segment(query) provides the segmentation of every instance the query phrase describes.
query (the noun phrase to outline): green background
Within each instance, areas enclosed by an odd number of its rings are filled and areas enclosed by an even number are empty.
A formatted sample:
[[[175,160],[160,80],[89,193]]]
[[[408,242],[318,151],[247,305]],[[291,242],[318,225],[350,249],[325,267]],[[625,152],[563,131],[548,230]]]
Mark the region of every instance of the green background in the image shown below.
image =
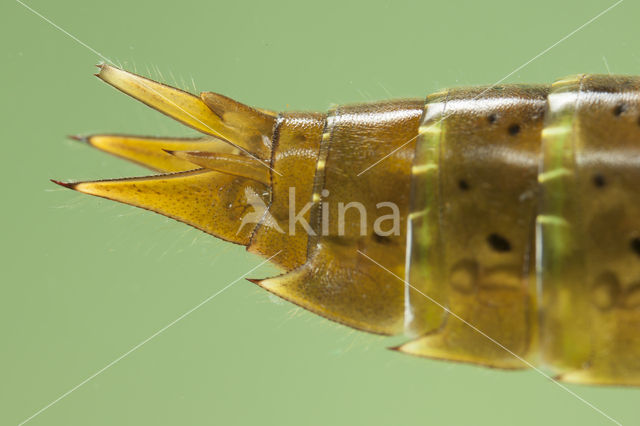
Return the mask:
[[[48,178],[79,179],[142,175],[147,171],[64,138],[69,134],[108,131],[183,136],[191,132],[92,77],[99,57],[13,0],[4,0],[0,6],[1,84],[2,197],[0,291],[0,424],[18,424],[256,265],[261,259],[176,222],[144,211],[65,190],[50,183]],[[306,424],[589,425],[612,424],[603,416],[533,371],[512,373],[408,357],[384,349],[404,340],[365,335],[303,312],[243,280],[29,421],[34,425],[103,425]],[[91,47],[127,68],[182,88],[217,91],[249,104],[277,110],[326,109],[333,104],[397,97],[419,97],[451,85],[492,84],[611,5],[613,1],[530,1],[315,2],[151,1],[112,0],[107,2],[28,0],[29,5]],[[510,82],[550,82],[558,77],[581,72],[640,74],[640,4],[628,0],[506,80]],[[568,387],[624,424],[640,424],[640,389]],[[249,276],[264,278],[276,270],[263,266]]]

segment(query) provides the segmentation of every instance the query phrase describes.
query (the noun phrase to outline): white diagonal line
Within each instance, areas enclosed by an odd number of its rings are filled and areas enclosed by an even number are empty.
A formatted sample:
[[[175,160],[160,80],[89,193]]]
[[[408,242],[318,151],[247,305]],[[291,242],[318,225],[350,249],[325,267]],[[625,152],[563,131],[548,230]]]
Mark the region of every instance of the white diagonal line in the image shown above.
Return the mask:
[[[417,135],[408,140],[401,145],[396,148],[377,161],[366,168],[357,174],[357,178],[363,174],[396,152],[414,140],[420,135],[418,133]]]
[[[93,379],[147,343],[198,309],[229,288],[234,284],[278,255],[281,250],[259,264],[228,284],[224,287],[178,317],[124,353],[79,383],[21,422],[18,426],[23,425],[63,399],[85,384]]]
[[[494,83],[470,100],[475,100],[508,78],[545,54],[595,21],[623,2],[625,0],[618,0],[616,3],[610,6],[554,43],[503,77]],[[389,153],[357,174],[358,177],[372,168],[417,138],[418,134]],[[446,115],[437,121],[441,122],[449,116],[445,114]]]
[[[20,0],[15,0],[20,4],[62,32],[98,56],[102,59],[116,67],[119,67],[114,62],[73,35]],[[208,129],[214,134],[227,141],[225,137],[205,123],[169,99],[153,88],[141,81],[140,84],[150,91],[154,93],[180,110],[201,124]],[[268,168],[278,175],[282,176],[282,174],[272,168],[260,159],[244,148],[232,142],[233,146],[241,150],[264,166]]]
[[[449,314],[457,319],[513,356],[520,361],[570,394],[597,412],[616,424],[622,426],[622,424],[577,394],[536,367],[528,361],[512,351],[493,338],[482,331],[434,299],[412,285],[376,261],[358,249],[357,252],[369,260],[376,265],[407,285],[438,306]]]
[[[618,1],[601,12],[577,28],[572,31],[550,46],[529,60],[524,63],[502,78],[496,82],[485,91],[489,90],[502,82],[528,65],[554,48],[558,45],[574,35],[581,30],[592,23],[611,10],[620,4],[625,0],[618,0]],[[484,92],[479,95],[480,97]]]
[[[80,40],[44,16],[20,0],[15,0],[20,4],[33,13],[53,26],[57,29],[62,32],[81,45],[94,53],[101,58],[111,63],[114,63],[110,59],[106,57],[99,52],[94,49],[90,46]]]

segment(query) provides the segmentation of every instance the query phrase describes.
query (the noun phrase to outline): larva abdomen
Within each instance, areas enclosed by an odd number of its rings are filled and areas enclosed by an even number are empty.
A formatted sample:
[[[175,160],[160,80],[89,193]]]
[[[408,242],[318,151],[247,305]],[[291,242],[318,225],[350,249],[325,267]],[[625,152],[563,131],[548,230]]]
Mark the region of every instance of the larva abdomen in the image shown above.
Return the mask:
[[[413,249],[407,280],[451,311],[451,313],[409,288],[409,307],[415,311],[409,326],[418,334],[429,333],[401,348],[410,353],[508,368],[523,368],[522,362],[515,355],[549,365],[566,381],[607,384],[640,384],[640,222],[639,164],[640,152],[640,82],[637,78],[583,75],[538,87],[518,86],[450,91],[427,104],[413,167],[423,172],[415,174],[411,212]],[[450,314],[455,314],[478,329],[472,328]],[[503,347],[486,338],[482,332],[499,342]]]
[[[325,317],[362,330],[382,334],[405,333],[415,339],[396,349],[410,354],[512,369],[544,364],[555,370],[563,380],[584,383],[640,385],[640,194],[636,186],[640,175],[640,78],[581,75],[545,85],[455,89],[433,94],[422,100],[400,100],[338,107],[326,113],[280,113],[252,108],[212,92],[195,96],[105,65],[98,76],[110,84],[206,135],[192,139],[99,135],[79,138],[98,148],[167,174],[139,178],[61,184],[79,191],[148,209],[184,222],[268,258],[285,271],[278,277],[252,281],[280,296]]]

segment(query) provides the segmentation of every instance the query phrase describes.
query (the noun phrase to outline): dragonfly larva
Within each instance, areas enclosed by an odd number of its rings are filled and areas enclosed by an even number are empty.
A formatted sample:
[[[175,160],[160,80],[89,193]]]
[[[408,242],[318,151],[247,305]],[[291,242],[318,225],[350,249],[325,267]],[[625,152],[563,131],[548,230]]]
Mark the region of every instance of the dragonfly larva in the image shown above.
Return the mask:
[[[79,138],[96,147],[162,173],[146,177],[59,184],[76,190],[158,212],[268,258],[283,270],[282,276],[252,281],[269,291],[326,318],[368,332],[390,335],[404,333],[414,339],[395,349],[414,355],[512,369],[542,364],[555,371],[559,380],[589,384],[640,385],[640,77],[579,75],[547,85],[512,85],[450,89],[419,99],[388,101],[336,107],[327,113],[280,113],[250,107],[209,91],[196,96],[104,64],[97,76],[120,90],[202,133],[198,138],[166,138],[119,135],[95,135]]]

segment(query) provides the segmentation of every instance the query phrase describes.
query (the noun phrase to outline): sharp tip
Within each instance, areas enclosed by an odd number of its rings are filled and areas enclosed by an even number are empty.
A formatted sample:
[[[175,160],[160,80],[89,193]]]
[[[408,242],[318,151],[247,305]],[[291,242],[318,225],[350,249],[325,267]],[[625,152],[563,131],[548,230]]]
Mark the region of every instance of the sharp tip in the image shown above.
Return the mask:
[[[71,189],[75,189],[76,185],[75,183],[65,182],[59,181],[54,179],[50,179],[50,181],[58,185]]]
[[[396,346],[389,347],[386,349],[399,352],[402,352],[402,349],[401,349],[403,345],[398,345]]]
[[[109,66],[108,65],[103,63],[104,64],[100,64],[96,65],[99,69],[99,71],[98,72],[93,74],[95,76],[103,80],[104,78],[104,74],[107,70],[105,69]]]
[[[89,136],[75,135],[68,135],[67,137],[70,139],[86,143],[90,143],[89,141],[90,137]]]
[[[260,283],[262,280],[260,279],[246,278],[249,282],[254,283],[252,284],[260,285]]]

